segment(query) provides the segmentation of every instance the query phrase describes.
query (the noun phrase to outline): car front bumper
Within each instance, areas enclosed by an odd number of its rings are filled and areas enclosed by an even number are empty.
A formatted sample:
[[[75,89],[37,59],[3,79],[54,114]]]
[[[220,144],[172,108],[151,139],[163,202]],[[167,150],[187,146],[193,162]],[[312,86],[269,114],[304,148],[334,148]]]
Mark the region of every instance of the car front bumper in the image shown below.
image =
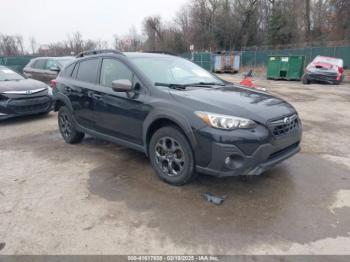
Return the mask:
[[[312,81],[325,82],[331,84],[338,82],[339,82],[342,80],[342,76],[339,77],[337,73],[328,73],[326,72],[322,74],[318,73],[314,73],[309,72],[307,75],[308,79]]]
[[[239,130],[228,132],[206,128],[197,132],[197,138],[200,142],[201,148],[195,150],[196,168],[197,172],[220,177],[225,177],[243,175],[259,175],[281,162],[291,157],[300,151],[300,143],[302,135],[302,127],[300,122],[299,127],[286,135],[275,137],[268,128],[261,126],[252,132],[247,130]]]
[[[300,151],[299,141],[282,150],[275,152],[275,147],[270,144],[266,144],[262,145],[255,151],[253,155],[246,155],[237,147],[233,145],[229,145],[213,143],[212,159],[207,167],[196,166],[196,170],[197,172],[220,177],[225,177],[243,175],[259,175],[281,162],[291,157]]]
[[[15,117],[21,116],[38,114],[51,111],[53,104],[51,96],[43,96],[39,97],[24,99],[26,98],[18,99],[11,99],[0,101],[0,120]]]

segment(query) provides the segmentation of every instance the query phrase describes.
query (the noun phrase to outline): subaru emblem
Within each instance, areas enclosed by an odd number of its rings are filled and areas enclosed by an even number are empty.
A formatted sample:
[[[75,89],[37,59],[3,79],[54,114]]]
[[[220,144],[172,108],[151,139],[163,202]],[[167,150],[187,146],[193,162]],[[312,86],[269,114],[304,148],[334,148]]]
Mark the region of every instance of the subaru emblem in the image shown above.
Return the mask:
[[[283,121],[286,125],[287,124],[290,122],[290,119],[287,117],[285,117]]]
[[[31,90],[27,90],[26,93],[28,95],[32,94],[32,91]]]

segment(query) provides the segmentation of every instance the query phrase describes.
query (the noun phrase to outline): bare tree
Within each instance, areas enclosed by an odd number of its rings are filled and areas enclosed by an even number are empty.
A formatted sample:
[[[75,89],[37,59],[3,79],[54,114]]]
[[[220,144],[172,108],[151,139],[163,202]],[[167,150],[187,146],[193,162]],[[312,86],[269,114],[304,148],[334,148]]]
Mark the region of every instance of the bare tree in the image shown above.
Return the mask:
[[[18,35],[0,35],[0,53],[1,55],[10,56],[15,56],[22,55],[24,54],[23,41],[23,37]]]
[[[37,45],[36,39],[34,37],[30,37],[29,39],[30,45],[31,54],[33,54],[33,55],[37,53],[38,46]]]
[[[143,49],[143,41],[141,36],[137,31],[135,27],[132,27],[129,29],[129,33],[121,37],[117,35],[114,36],[114,47],[119,50],[124,51],[130,52],[131,51],[139,51]]]
[[[156,50],[161,48],[161,43],[163,40],[163,36],[161,19],[160,16],[151,16],[146,18],[145,18],[143,27],[146,38],[147,39],[145,44],[148,49],[152,50]]]
[[[308,41],[310,38],[311,34],[311,30],[310,11],[310,0],[305,0],[305,13],[304,18],[305,22],[305,41]]]

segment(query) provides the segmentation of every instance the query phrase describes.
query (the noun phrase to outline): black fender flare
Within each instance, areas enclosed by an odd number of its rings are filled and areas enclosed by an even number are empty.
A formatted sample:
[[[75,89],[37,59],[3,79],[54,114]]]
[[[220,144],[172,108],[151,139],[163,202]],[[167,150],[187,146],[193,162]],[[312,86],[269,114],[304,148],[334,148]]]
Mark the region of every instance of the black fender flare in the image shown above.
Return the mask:
[[[178,112],[176,112],[167,108],[157,108],[157,110],[150,113],[147,117],[143,123],[143,142],[145,150],[146,155],[148,155],[148,147],[147,140],[148,134],[152,125],[152,124],[161,119],[168,120],[172,122],[173,122],[180,127],[189,141],[193,150],[196,147],[197,143],[196,139],[191,126],[189,122],[186,117],[182,114]]]
[[[63,94],[58,92],[54,94],[54,108],[56,108],[56,103],[60,102],[64,104],[66,106],[67,106],[70,111],[73,112],[73,108],[71,103],[69,99],[66,95]]]

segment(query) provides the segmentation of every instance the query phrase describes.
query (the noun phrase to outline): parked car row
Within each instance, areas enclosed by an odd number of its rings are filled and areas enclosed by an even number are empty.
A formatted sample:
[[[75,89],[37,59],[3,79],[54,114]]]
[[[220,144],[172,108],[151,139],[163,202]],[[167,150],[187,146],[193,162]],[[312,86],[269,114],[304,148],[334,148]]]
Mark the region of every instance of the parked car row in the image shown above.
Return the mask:
[[[52,89],[46,84],[36,80],[27,78],[4,66],[0,66],[0,120],[7,118],[25,115],[38,114],[46,114],[52,110]]]
[[[13,117],[36,114],[45,114],[51,111],[53,105],[52,90],[49,85],[50,81],[56,78],[58,74],[64,67],[68,63],[75,59],[73,57],[39,57],[31,60],[25,67],[22,75],[4,66],[0,66],[0,120]]]

